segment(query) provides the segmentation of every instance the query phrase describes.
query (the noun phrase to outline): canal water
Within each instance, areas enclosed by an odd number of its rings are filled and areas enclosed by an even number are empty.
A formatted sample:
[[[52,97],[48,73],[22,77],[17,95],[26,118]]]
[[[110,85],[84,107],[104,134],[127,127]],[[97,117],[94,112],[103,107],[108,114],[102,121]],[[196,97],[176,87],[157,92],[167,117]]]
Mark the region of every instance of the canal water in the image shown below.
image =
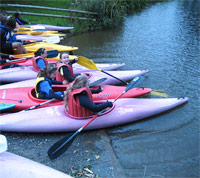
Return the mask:
[[[62,43],[80,47],[76,54],[88,57],[96,62],[111,62],[123,62],[127,65],[118,70],[126,70],[149,69],[149,73],[145,75],[146,79],[141,86],[151,88],[167,94],[169,98],[174,97],[189,97],[188,103],[169,112],[140,121],[118,127],[105,129],[113,149],[115,155],[125,177],[199,177],[199,109],[200,107],[199,96],[200,79],[199,28],[200,2],[197,0],[176,0],[161,3],[157,3],[137,13],[128,16],[118,28],[95,32],[91,32],[72,37]],[[165,98],[161,96],[150,94],[145,98]],[[96,140],[96,148],[100,144]]]

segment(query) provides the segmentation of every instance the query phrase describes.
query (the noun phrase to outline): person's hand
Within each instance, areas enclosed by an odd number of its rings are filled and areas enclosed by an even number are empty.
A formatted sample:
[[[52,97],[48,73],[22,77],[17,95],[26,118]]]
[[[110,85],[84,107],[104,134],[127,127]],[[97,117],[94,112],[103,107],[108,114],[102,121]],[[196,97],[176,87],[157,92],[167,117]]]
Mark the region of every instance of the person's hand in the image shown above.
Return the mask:
[[[6,58],[6,63],[10,63],[11,61],[7,59]]]
[[[65,80],[62,82],[64,86],[65,85],[69,83],[67,82],[69,81]]]
[[[76,63],[78,60],[78,58],[75,58]]]
[[[99,93],[103,91],[103,90],[100,85],[98,89],[97,88],[98,92]]]
[[[107,107],[112,107],[113,105],[113,103],[109,101],[107,101]]]
[[[9,55],[9,59],[13,59],[14,57],[15,56]]]

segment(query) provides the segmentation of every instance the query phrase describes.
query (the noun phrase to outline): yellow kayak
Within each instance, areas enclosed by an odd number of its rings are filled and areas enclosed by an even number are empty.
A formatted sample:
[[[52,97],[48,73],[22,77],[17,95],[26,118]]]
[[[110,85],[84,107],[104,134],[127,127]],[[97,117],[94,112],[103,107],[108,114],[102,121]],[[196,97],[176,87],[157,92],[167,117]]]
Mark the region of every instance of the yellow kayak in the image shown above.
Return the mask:
[[[44,48],[48,51],[51,50],[58,50],[60,52],[64,52],[78,50],[78,47],[66,46],[62,45],[54,44],[43,42],[37,42],[33,44],[24,45],[24,46],[28,52],[29,53],[33,53],[39,49],[40,48]]]
[[[34,55],[34,53],[29,53],[27,54],[22,54],[12,55],[15,57],[19,57],[24,58],[33,57]],[[46,58],[49,60],[60,60],[60,52],[57,57],[51,58]],[[74,55],[69,55],[70,60],[72,60],[78,57]]]
[[[31,35],[42,36],[47,37],[56,36],[63,37],[66,35],[64,34],[57,33],[57,31],[18,31],[14,33],[17,35],[21,34],[20,35],[26,34]]]

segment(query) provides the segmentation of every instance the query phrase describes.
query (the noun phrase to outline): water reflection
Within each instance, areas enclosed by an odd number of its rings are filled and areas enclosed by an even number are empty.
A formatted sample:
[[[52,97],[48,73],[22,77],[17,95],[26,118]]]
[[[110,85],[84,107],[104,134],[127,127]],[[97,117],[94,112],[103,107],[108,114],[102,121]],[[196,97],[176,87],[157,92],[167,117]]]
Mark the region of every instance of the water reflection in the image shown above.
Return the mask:
[[[199,31],[200,27],[199,18],[200,13],[199,9],[200,5],[200,1],[196,0],[176,0],[168,2],[158,3],[148,8],[143,11],[126,18],[122,26],[116,29],[89,33],[73,37],[71,40],[74,46],[79,46],[77,53],[93,59],[96,62],[124,62],[127,64],[120,70],[143,69],[149,69],[150,73],[145,76],[149,77],[145,81],[142,86],[166,92],[171,97],[178,97],[189,96],[189,103],[170,112],[135,123],[109,129],[107,131],[110,135],[115,153],[123,167],[127,177],[150,177],[154,176],[167,177],[197,177],[199,166],[198,158],[199,152],[199,90],[200,86],[199,75],[200,68],[199,59]],[[150,95],[149,97],[159,97]]]

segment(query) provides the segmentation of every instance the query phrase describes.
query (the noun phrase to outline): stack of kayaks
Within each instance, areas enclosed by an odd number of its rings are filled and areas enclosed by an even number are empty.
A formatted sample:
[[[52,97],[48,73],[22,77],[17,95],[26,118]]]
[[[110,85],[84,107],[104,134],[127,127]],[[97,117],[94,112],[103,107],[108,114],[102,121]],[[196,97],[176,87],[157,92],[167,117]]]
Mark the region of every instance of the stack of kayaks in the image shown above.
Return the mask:
[[[35,98],[35,92],[34,87],[37,74],[33,69],[31,59],[29,59],[22,63],[18,63],[22,66],[18,67],[0,70],[0,83],[8,83],[0,86],[0,102],[5,103],[11,103],[15,106],[7,111],[10,112],[17,112],[12,114],[0,116],[0,131],[29,132],[53,132],[72,131],[77,129],[87,122],[92,117],[86,118],[81,120],[68,115],[64,109],[64,103],[61,101],[53,101],[36,109],[30,110],[32,111],[18,112],[19,111],[24,110],[35,105],[39,105],[48,101]],[[101,115],[91,124],[86,129],[93,129],[109,127],[134,121],[155,115],[173,108],[188,101],[188,98],[172,98],[146,99],[138,98],[140,99],[133,98],[151,92],[151,88],[133,88],[116,101],[111,109]],[[113,100],[123,92],[126,88],[125,86],[110,86],[113,85],[117,85],[121,83],[121,81],[116,79],[117,78],[124,81],[129,81],[135,77],[145,74],[150,70],[133,70],[113,71],[116,69],[123,66],[125,64],[118,64],[116,63],[112,64],[96,64],[101,70],[91,71],[88,69],[77,64],[73,64],[74,72],[75,74],[84,73],[88,76],[90,84],[102,78],[108,78],[100,84],[104,90],[100,93],[92,96],[96,102],[101,102],[104,100]],[[36,43],[24,45],[25,47],[30,54],[20,55],[22,57],[32,56],[35,51],[40,48],[45,48],[48,50],[57,50],[60,52],[77,50],[77,47],[73,47],[65,46],[43,42],[36,42]],[[21,36],[24,32],[29,35],[41,35],[47,33],[46,30],[62,30],[55,26],[37,25],[25,26],[24,31],[18,32]],[[25,27],[29,27],[34,29],[39,26],[44,26],[45,30],[41,31],[32,31]],[[67,86],[53,86],[55,91],[62,90],[60,91],[65,91]],[[57,34],[57,32],[49,31],[48,34]],[[52,60],[48,63],[56,63],[57,61]],[[103,70],[109,70],[106,74]]]
[[[19,27],[21,28],[16,29],[15,33],[17,40],[30,40],[41,41],[45,41],[46,37],[54,37],[52,36],[59,37],[63,37],[67,34],[59,33],[58,31],[52,30],[48,30],[44,28],[46,27],[42,26],[35,25],[34,28],[23,27]]]
[[[20,27],[27,27],[35,29],[41,29],[41,27],[47,30],[63,31],[68,31],[73,29],[75,27],[69,27],[57,26],[53,25],[41,24],[37,24],[33,25],[20,25]]]
[[[62,45],[54,44],[43,42],[37,42],[33,44],[29,44],[25,45],[24,46],[29,53],[32,53],[36,51],[40,48],[45,48],[47,51],[52,50],[59,50],[57,51],[62,52],[73,51],[78,50],[78,47],[66,46]]]

